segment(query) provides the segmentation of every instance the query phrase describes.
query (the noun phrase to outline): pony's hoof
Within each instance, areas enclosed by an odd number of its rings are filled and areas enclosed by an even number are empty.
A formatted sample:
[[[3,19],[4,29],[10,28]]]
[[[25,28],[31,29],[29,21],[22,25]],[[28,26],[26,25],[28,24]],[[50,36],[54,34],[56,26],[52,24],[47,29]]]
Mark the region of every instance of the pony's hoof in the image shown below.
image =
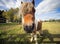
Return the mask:
[[[33,42],[33,39],[31,38],[27,39],[31,42]]]

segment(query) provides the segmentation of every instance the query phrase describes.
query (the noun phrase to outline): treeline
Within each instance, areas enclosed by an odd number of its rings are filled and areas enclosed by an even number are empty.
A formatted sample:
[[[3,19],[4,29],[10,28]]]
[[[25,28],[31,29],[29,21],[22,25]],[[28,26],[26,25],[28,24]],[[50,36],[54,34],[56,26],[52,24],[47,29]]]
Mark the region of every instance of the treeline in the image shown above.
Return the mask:
[[[46,20],[43,22],[60,22],[60,19],[51,19],[50,20]]]
[[[19,8],[13,9],[12,7],[11,9],[4,11],[5,10],[0,10],[0,22],[7,22],[5,23],[14,22],[21,22],[21,19],[19,15]]]

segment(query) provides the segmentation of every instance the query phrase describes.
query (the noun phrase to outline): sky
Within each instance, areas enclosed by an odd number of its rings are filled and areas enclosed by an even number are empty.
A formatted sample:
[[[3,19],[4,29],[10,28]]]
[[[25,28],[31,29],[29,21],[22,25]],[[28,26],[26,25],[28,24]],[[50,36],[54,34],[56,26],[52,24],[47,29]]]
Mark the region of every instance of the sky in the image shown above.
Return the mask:
[[[56,19],[60,19],[60,0],[35,0],[35,10],[36,8],[35,16],[36,20],[43,20]],[[21,2],[20,4],[21,1],[27,2],[25,1],[30,2],[33,0],[0,0],[0,10],[9,10],[11,8],[16,8],[21,6]]]

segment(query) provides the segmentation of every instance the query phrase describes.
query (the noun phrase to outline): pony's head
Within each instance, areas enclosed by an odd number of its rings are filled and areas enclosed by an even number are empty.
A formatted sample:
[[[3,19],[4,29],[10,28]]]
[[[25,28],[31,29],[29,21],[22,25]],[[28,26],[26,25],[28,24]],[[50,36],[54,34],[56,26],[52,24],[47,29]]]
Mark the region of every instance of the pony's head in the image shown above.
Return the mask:
[[[33,1],[31,2],[21,2],[20,14],[23,15],[24,21],[25,19],[24,24],[28,23],[26,24],[32,24],[30,23],[34,22],[35,17],[34,13],[35,14],[34,2]]]
[[[30,30],[34,28],[34,26],[35,14],[34,2],[33,1],[31,2],[21,2],[21,6],[20,11],[21,15],[24,15],[22,16],[23,18],[23,25],[24,25],[26,30]],[[29,27],[29,28],[28,29],[28,27]]]

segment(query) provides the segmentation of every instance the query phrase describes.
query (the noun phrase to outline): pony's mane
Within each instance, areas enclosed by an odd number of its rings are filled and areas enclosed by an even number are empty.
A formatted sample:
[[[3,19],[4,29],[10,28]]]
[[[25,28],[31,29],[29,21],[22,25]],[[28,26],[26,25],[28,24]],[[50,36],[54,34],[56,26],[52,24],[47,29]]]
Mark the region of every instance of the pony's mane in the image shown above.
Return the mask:
[[[21,5],[20,11],[22,15],[24,15],[28,13],[34,13],[35,12],[34,5],[33,4],[29,2],[30,3],[27,2],[25,2],[22,4]]]

